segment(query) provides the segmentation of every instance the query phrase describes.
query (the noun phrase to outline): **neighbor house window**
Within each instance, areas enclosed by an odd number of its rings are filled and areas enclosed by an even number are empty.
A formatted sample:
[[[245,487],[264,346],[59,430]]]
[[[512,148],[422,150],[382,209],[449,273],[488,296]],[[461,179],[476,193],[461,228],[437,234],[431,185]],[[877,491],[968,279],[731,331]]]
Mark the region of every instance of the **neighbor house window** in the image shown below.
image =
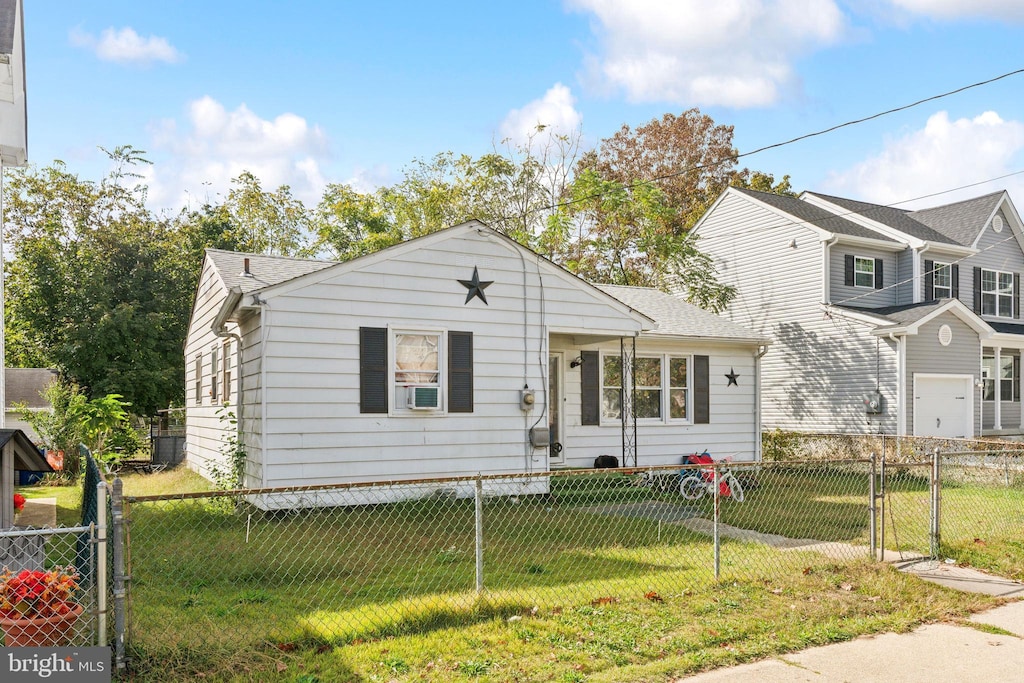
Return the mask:
[[[854,257],[854,283],[856,287],[875,288],[875,259],[871,258],[858,257]]]
[[[194,366],[194,399],[196,404],[200,404],[202,401],[202,355],[198,353],[195,357]]]
[[[688,388],[687,358],[670,357],[669,362],[669,418],[674,419],[687,419]]]
[[[394,383],[396,390],[396,409],[430,410],[440,408],[441,376],[441,354],[442,332],[394,332]]]
[[[1000,355],[998,371],[996,365],[996,360],[994,356],[984,356],[982,362],[983,400],[988,401],[995,400],[997,385],[999,391],[1000,401],[1010,402],[1016,400],[1015,391],[1018,379],[1016,370],[1015,355]]]
[[[621,356],[608,355],[603,357],[602,368],[602,418],[608,420],[616,420],[620,418],[623,381]]]
[[[950,264],[936,262],[933,266],[933,291],[932,295],[934,299],[952,298],[952,277]]]
[[[982,314],[986,315],[1010,318],[1013,316],[1014,278],[1012,273],[982,269],[981,274],[981,294]]]

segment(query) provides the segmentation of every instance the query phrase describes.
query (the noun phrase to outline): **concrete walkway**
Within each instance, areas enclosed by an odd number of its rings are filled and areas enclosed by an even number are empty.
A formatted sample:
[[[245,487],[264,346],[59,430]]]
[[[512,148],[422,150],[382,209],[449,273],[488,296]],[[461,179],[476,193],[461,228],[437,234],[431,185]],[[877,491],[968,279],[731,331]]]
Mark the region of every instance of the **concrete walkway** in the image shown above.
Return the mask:
[[[1013,635],[993,634],[972,627],[947,624],[930,624],[905,634],[890,633],[859,638],[848,642],[818,647],[749,664],[717,670],[677,680],[689,683],[737,682],[780,683],[784,682],[855,683],[957,683],[979,681],[998,683],[1024,680],[1024,603],[1019,600],[975,615],[970,620],[982,626],[995,627]],[[973,569],[920,559],[893,563],[899,569],[953,589],[1012,598],[1024,598],[1024,584],[988,575]]]

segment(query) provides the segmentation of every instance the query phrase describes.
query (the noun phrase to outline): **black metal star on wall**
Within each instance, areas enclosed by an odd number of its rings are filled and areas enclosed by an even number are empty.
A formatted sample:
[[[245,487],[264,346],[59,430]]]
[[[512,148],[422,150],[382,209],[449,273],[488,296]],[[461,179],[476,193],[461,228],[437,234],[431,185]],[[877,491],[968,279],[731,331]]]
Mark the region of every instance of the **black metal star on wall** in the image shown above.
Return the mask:
[[[734,385],[738,386],[737,378],[739,377],[739,374],[735,373],[734,369],[730,367],[730,372],[724,376],[729,380],[727,386],[731,386]]]
[[[469,303],[474,297],[478,297],[485,305],[489,305],[483,291],[494,282],[492,281],[481,281],[478,273],[478,269],[475,265],[471,280],[458,280],[462,285],[466,287],[468,291],[464,305]]]

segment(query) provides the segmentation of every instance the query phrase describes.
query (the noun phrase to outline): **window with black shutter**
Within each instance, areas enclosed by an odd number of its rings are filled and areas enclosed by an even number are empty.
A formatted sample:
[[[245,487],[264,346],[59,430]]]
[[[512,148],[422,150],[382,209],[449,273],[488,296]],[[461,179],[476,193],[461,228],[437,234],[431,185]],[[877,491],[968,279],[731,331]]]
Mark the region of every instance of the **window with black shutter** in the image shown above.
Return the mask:
[[[694,388],[694,424],[710,424],[710,390],[709,357],[700,355],[693,356],[694,376],[693,380]]]
[[[360,327],[360,413],[388,413],[387,391],[388,381],[388,332],[386,328],[378,328]]]
[[[473,347],[473,332],[450,331],[448,335],[448,413],[472,413],[474,408]]]

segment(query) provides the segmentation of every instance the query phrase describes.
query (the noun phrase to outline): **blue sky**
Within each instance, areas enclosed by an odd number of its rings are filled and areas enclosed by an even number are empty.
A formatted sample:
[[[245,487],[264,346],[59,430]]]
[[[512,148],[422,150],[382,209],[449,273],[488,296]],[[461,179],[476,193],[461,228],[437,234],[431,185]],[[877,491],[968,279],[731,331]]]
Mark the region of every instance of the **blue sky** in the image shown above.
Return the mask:
[[[107,170],[100,148],[132,144],[156,163],[146,172],[153,206],[176,208],[224,193],[243,168],[257,174],[268,188],[285,183],[306,203],[315,203],[326,183],[349,183],[364,190],[395,181],[409,161],[449,150],[478,156],[506,135],[514,138],[539,121],[562,131],[578,125],[590,146],[625,124],[635,127],[663,114],[698,107],[718,123],[735,126],[734,143],[742,153],[1024,68],[1024,3],[1020,0],[675,0],[520,0],[508,3],[182,0],[176,2],[24,0],[30,162],[44,167],[59,158],[84,178],[97,179]],[[902,112],[740,160],[742,166],[791,177],[794,187],[884,203],[894,203],[1024,170],[1024,73]],[[1001,189],[1009,190],[1024,211],[1023,174],[924,201],[925,206]]]

